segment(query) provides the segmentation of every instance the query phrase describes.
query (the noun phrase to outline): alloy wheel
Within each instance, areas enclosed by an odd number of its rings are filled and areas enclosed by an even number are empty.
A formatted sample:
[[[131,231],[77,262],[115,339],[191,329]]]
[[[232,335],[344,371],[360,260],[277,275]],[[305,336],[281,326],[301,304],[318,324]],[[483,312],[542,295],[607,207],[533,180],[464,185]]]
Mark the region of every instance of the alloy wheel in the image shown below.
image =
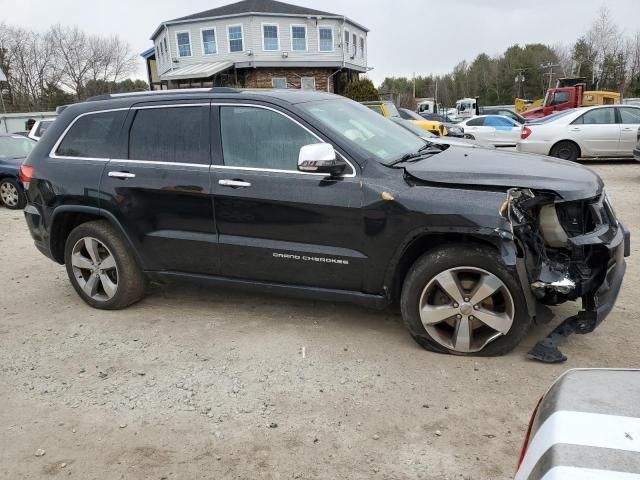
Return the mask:
[[[84,237],[77,241],[73,248],[71,258],[71,263],[74,275],[80,287],[86,295],[97,301],[105,302],[113,298],[117,292],[118,286],[118,271],[115,258],[104,243],[92,237]]]
[[[0,198],[5,205],[11,207],[16,207],[19,202],[19,192],[17,188],[11,183],[7,182],[3,182],[0,186]]]
[[[489,343],[508,333],[513,323],[515,308],[513,299],[506,285],[495,275],[485,270],[474,267],[457,267],[443,271],[428,282],[421,295],[419,304],[420,318],[425,329],[432,339],[442,346],[454,352],[467,353],[480,351]]]

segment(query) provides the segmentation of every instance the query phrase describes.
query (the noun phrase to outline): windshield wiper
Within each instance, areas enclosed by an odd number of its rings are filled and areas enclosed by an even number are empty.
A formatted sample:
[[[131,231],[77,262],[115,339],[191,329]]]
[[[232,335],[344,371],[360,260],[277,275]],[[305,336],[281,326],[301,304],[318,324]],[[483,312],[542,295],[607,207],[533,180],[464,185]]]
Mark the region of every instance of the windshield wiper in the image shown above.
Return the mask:
[[[389,164],[391,166],[393,166],[403,162],[416,161],[425,157],[442,152],[444,150],[440,146],[429,142],[423,146],[419,148],[417,152],[411,153],[406,154],[399,159]]]

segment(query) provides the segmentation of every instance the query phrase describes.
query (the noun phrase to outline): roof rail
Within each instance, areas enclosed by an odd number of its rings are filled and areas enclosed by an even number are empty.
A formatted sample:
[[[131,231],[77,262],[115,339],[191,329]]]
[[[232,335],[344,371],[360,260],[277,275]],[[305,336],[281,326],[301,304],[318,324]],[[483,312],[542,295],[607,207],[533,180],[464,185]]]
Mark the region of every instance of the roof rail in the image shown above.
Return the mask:
[[[173,89],[149,91],[133,92],[122,93],[104,94],[91,97],[85,100],[89,102],[94,101],[99,101],[125,97],[145,96],[164,95],[180,93],[240,93],[240,90],[229,87],[215,87],[211,88],[202,88],[180,89]]]

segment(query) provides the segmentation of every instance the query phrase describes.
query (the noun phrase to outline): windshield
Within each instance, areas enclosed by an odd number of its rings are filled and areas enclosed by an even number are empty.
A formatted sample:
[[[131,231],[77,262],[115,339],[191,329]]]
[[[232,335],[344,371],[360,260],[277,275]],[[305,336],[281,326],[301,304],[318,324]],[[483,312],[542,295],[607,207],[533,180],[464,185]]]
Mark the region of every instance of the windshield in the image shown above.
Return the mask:
[[[424,129],[419,127],[407,120],[394,119],[394,122],[409,131],[423,139],[432,138],[437,138],[436,135]]]
[[[27,156],[36,145],[32,140],[21,136],[9,136],[7,137],[0,137],[0,159],[17,158],[22,158]]]
[[[329,101],[313,102],[298,105],[300,108],[308,113],[322,124],[326,128],[342,139],[371,155],[379,162],[385,164],[391,164],[408,154],[415,153],[426,144],[422,139],[391,121],[377,114],[370,109],[355,102],[344,100],[327,100]]]
[[[405,109],[404,108],[403,112],[406,116],[411,118],[415,120],[424,120],[424,118],[418,114],[412,111]]]
[[[393,103],[385,103],[386,107],[389,113],[389,116],[394,117],[400,117],[400,114],[396,107]]]

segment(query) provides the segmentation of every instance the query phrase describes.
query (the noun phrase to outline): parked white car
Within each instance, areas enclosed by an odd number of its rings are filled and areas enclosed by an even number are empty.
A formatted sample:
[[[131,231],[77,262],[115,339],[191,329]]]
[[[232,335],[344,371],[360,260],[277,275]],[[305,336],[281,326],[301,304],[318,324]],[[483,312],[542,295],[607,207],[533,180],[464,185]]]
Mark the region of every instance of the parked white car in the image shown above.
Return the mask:
[[[640,126],[640,107],[629,105],[617,105],[613,106],[598,106],[574,109],[558,113],[549,118],[544,118],[522,125],[521,138],[517,145],[518,151],[548,155],[572,161],[581,158],[614,157],[632,157],[637,140],[637,133]]]
[[[479,115],[466,120],[458,124],[464,129],[464,136],[469,139],[476,140],[497,146],[505,147],[508,146],[515,146],[520,139],[521,131],[521,125],[512,119],[501,115]]]
[[[28,134],[28,137],[36,141],[39,141],[46,131],[53,123],[55,120],[55,118],[46,118],[48,119],[37,120]]]

